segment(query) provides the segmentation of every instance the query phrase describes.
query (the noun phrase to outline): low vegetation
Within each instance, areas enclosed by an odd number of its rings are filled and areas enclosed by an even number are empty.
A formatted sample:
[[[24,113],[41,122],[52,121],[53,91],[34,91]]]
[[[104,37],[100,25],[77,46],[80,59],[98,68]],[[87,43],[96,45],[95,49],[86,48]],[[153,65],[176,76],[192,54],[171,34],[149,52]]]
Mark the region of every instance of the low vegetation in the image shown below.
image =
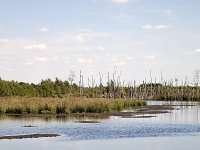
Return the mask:
[[[61,114],[82,113],[102,113],[117,112],[121,111],[125,109],[137,108],[138,107],[145,106],[146,102],[142,100],[136,100],[114,99],[92,99],[76,98],[64,99],[58,98],[60,99],[54,98],[29,98],[3,97],[5,98],[0,98],[0,113],[3,114]]]

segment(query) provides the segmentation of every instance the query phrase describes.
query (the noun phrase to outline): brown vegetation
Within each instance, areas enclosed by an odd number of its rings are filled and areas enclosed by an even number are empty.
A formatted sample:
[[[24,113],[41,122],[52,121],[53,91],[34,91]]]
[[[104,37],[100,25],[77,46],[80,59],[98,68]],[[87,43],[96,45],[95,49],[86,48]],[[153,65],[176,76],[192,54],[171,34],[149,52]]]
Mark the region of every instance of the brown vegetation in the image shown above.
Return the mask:
[[[64,98],[58,98],[60,99],[54,98],[23,98],[10,97],[6,98],[0,98],[0,113],[3,114],[62,114],[81,113],[79,114],[86,113],[99,113],[114,112],[118,112],[124,109],[135,108],[139,107],[147,105],[146,104],[146,102],[142,100],[136,100],[114,99],[95,99],[73,98],[68,99]]]

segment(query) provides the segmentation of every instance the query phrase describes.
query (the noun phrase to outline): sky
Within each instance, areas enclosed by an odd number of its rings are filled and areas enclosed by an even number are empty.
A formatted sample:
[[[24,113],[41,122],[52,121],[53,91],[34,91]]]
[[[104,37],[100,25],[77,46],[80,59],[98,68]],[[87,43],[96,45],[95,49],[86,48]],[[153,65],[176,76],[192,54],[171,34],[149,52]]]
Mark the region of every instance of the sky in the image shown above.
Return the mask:
[[[66,81],[71,71],[75,72],[77,81],[78,81],[80,69],[81,70],[85,81],[93,76],[98,80],[100,72],[104,74],[103,80],[106,81],[108,71],[112,77],[112,73],[116,71],[116,76],[120,75],[122,80],[133,81],[134,78],[139,81],[145,79],[149,80],[151,71],[151,76],[159,81],[161,77],[161,71],[166,81],[177,77],[183,80],[187,78],[192,82],[194,70],[200,69],[200,0],[194,0],[190,1],[186,0],[27,0],[0,0],[0,76],[2,79],[38,83],[43,79],[55,79],[55,76]]]

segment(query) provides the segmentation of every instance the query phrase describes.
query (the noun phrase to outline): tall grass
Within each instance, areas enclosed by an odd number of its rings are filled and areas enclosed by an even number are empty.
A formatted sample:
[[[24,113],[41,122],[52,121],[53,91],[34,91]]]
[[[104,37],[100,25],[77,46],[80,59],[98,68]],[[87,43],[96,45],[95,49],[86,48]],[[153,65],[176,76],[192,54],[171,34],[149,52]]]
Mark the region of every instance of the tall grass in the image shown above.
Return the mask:
[[[129,109],[139,107],[146,105],[146,102],[142,100],[138,100],[112,99],[95,99],[73,98],[67,99],[45,98],[21,98],[11,97],[13,98],[7,97],[9,98],[0,98],[0,113],[3,114],[60,114],[81,113],[103,113],[110,112],[121,111],[124,109]]]

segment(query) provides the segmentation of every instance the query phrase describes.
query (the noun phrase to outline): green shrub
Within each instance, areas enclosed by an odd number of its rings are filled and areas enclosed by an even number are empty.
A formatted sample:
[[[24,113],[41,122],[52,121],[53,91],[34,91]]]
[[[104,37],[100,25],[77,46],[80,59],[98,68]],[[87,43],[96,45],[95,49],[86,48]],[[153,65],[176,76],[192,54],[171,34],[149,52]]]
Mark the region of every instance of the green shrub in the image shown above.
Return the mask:
[[[56,114],[62,114],[66,112],[65,109],[67,108],[63,105],[57,105],[56,108]]]
[[[18,106],[14,107],[8,107],[5,111],[6,114],[22,114],[23,112],[23,111],[22,107]]]
[[[38,108],[38,113],[40,114],[44,114],[50,112],[50,113],[54,113],[53,109],[49,106],[47,105],[49,104],[44,104],[46,105],[40,105]]]
[[[3,112],[2,108],[0,106],[0,114],[4,113]]]
[[[95,113],[95,109],[94,105],[89,104],[86,108],[86,113]]]
[[[118,112],[122,110],[123,108],[122,104],[118,102],[114,102],[113,107],[112,105],[112,110],[117,111],[118,111]]]
[[[72,113],[81,113],[85,112],[85,108],[83,106],[77,105],[76,106],[71,108],[70,111]]]
[[[96,106],[95,111],[96,113],[100,113],[109,112],[109,106],[105,104],[100,104]]]
[[[54,113],[48,110],[43,110],[42,109],[41,114],[51,114]]]
[[[29,106],[25,106],[24,111],[25,112],[29,114],[33,114],[37,113],[37,108],[33,107],[35,106],[31,106],[27,105]]]

